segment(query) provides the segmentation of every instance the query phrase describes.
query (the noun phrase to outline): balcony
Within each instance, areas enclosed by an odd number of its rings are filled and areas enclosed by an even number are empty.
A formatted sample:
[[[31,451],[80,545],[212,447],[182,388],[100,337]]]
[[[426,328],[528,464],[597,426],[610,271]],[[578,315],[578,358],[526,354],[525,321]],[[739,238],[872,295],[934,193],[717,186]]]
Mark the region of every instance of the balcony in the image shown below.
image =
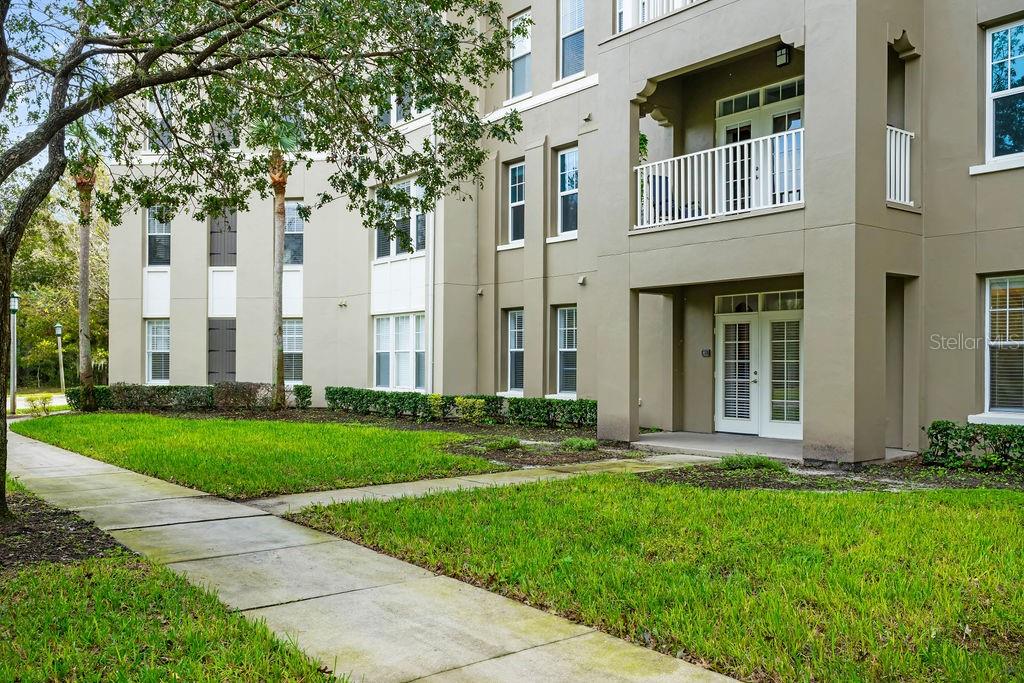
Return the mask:
[[[705,2],[707,0],[617,0],[616,11],[616,32],[619,33],[656,20],[673,12],[687,7]]]
[[[912,207],[914,206],[911,185],[912,144],[915,134],[892,126],[887,126],[887,201]]]
[[[791,207],[804,202],[803,147],[804,129],[800,128],[755,139],[742,141],[670,159],[643,164],[635,168],[636,196],[636,229],[646,229],[711,219],[762,210]]]

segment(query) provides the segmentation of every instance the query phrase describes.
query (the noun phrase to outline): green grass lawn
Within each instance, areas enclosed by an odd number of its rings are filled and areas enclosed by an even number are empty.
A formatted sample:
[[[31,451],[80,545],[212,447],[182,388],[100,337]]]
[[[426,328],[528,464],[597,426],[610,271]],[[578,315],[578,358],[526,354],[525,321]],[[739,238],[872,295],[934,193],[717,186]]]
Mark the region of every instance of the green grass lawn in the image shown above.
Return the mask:
[[[129,469],[229,498],[251,498],[275,494],[314,491],[497,471],[504,468],[481,458],[448,453],[447,445],[466,438],[456,434],[425,431],[403,431],[363,425],[214,419],[185,419],[136,414],[85,414],[57,416],[14,423],[10,428],[18,433]]]
[[[127,553],[66,565],[47,563],[28,567],[12,574],[0,575],[0,680],[42,681],[47,680],[217,681],[326,680],[316,665],[291,644],[276,639],[265,626],[230,613],[213,595],[189,585],[184,578]]]
[[[553,610],[617,635],[692,659],[720,672],[756,680],[1020,680],[1024,674],[1024,494],[1009,491],[975,490],[890,493],[826,493],[752,490],[728,491],[647,483],[632,475],[599,475],[516,487],[444,493],[424,498],[309,508],[297,516],[301,521],[417,563]]]

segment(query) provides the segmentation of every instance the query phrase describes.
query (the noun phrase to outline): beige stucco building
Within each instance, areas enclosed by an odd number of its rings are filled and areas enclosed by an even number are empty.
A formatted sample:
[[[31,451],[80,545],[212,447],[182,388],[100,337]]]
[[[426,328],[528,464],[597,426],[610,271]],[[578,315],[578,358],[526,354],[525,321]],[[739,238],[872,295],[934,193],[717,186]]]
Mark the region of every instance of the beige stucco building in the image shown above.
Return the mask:
[[[634,440],[641,426],[698,433],[728,432],[794,440],[808,460],[850,462],[880,459],[887,447],[918,450],[924,426],[939,418],[1024,424],[1024,64],[1023,0],[543,0],[503,0],[510,22],[529,12],[532,36],[513,49],[514,69],[479,96],[483,114],[495,117],[517,108],[525,125],[516,143],[496,145],[472,201],[444,200],[431,215],[405,218],[417,250],[402,254],[338,203],[290,223],[285,305],[289,378],[311,385],[319,402],[327,385],[597,398],[600,437]],[[272,220],[270,203],[257,202],[231,220],[205,223],[144,210],[130,214],[111,238],[111,381],[190,383],[270,380]],[[329,172],[316,166],[293,177],[288,193],[296,202],[317,195]],[[413,138],[430,133],[430,114],[409,118],[398,109],[391,118]]]

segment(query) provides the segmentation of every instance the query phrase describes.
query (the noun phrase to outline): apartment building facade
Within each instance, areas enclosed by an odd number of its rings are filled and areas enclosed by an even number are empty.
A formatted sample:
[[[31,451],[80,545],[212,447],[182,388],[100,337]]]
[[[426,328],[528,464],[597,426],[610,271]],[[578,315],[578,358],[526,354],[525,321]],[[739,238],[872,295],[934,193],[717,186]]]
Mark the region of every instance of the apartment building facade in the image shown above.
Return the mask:
[[[284,299],[287,378],[313,386],[318,401],[329,384],[438,392],[596,398],[600,437],[635,440],[641,426],[688,432],[720,432],[799,440],[807,460],[861,462],[883,458],[886,447],[919,450],[923,426],[938,418],[1024,424],[1024,1],[1007,0],[504,0],[509,22],[531,18],[531,35],[512,48],[513,68],[479,96],[483,115],[498,117],[516,108],[525,126],[515,143],[493,144],[481,187],[466,187],[473,201],[443,200],[431,214],[400,218],[415,247],[408,253],[337,203],[303,221],[294,207],[326,185],[327,169],[299,170],[291,181]],[[203,222],[149,208],[131,212],[111,238],[111,381],[186,383],[270,380],[272,219],[270,202],[255,201],[246,212]],[[430,116],[394,108],[388,116],[413,139],[430,134]]]

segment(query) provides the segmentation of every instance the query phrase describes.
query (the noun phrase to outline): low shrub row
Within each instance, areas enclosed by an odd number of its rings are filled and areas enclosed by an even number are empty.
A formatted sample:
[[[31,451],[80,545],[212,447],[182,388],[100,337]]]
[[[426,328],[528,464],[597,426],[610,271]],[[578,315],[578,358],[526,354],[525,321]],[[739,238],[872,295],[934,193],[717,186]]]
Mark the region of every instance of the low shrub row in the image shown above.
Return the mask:
[[[583,399],[571,400],[556,399],[504,397],[492,395],[454,396],[413,392],[399,392],[347,387],[327,387],[324,393],[328,408],[362,414],[377,414],[392,417],[404,416],[423,421],[441,421],[449,419],[458,419],[476,424],[492,424],[501,422],[534,427],[577,427],[594,426],[597,422],[597,401]]]
[[[213,385],[145,385],[121,383],[95,387],[97,402],[99,409],[136,410],[198,411],[207,410],[248,411],[268,409],[272,403],[273,389],[271,384],[244,382],[226,382]],[[299,408],[307,408],[311,406],[312,389],[304,384],[290,388],[290,403]],[[66,395],[69,406],[78,411],[81,407],[81,387],[67,388]]]
[[[925,463],[951,468],[968,468],[984,470],[996,470],[1024,466],[1024,426],[976,424],[961,424],[950,421],[934,421],[927,430],[929,445],[922,455]]]

